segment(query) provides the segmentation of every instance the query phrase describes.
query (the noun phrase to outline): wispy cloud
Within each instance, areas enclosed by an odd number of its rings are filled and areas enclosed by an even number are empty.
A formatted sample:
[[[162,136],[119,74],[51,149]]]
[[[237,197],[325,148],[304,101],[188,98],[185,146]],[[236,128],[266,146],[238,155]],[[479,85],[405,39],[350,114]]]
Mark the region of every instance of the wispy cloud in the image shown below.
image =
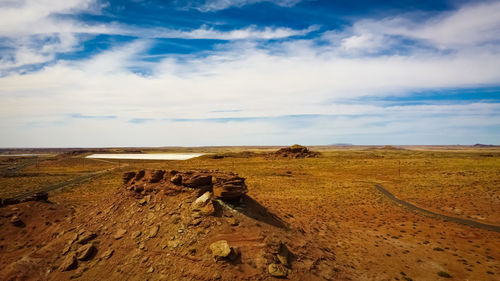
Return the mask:
[[[155,120],[152,118],[133,118],[129,120],[130,123],[139,124],[141,124]]]
[[[105,35],[114,35],[129,36],[142,39],[167,38],[194,39],[237,40],[275,39],[306,35],[310,32],[315,31],[320,27],[314,25],[302,30],[296,30],[285,27],[264,27],[250,26],[238,29],[224,30],[218,30],[213,27],[203,25],[198,28],[184,29],[176,29],[161,27],[151,27],[145,28],[127,24],[114,22],[100,23],[86,23],[75,16],[82,14],[99,14],[107,4],[96,0],[44,1],[24,0],[26,1],[0,3],[0,38],[3,42],[3,48],[0,52],[0,72],[35,64],[41,64],[54,61],[57,54],[73,52],[81,48],[82,42],[89,39],[89,36]]]
[[[270,2],[279,6],[286,7],[291,7],[302,1],[300,0],[206,0],[202,3],[191,3],[191,7],[195,8],[203,12],[212,12],[221,10],[226,9],[232,7],[242,7],[246,5],[253,4],[261,2]]]
[[[103,120],[110,119],[115,119],[118,117],[114,115],[93,115],[75,114],[70,114],[71,118],[78,119],[99,119]]]

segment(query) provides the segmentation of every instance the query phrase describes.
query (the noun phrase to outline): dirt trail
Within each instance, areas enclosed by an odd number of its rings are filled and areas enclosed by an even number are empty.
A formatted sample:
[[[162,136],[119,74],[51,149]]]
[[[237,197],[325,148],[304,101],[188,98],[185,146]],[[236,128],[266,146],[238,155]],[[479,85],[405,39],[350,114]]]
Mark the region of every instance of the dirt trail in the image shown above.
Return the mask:
[[[34,165],[40,160],[37,158],[31,158],[25,160],[20,163],[19,163],[5,167],[4,166],[1,170],[0,168],[0,174],[5,174],[7,175],[16,173],[23,170],[25,168],[32,165]]]
[[[418,207],[406,201],[399,199],[383,187],[382,185],[375,183],[374,185],[377,190],[385,196],[392,201],[405,207],[413,211],[416,211],[432,217],[436,217],[447,221],[451,221],[457,223],[462,224],[473,227],[480,228],[496,232],[500,232],[500,226],[486,224],[471,220],[461,218],[453,217],[437,213]]]
[[[67,181],[47,186],[40,189],[17,195],[11,198],[14,199],[23,199],[32,195],[38,192],[47,192],[62,188],[69,185],[75,184],[79,184],[89,180],[93,179],[106,173],[112,170],[113,169],[106,169],[106,170],[95,172],[88,173],[82,176],[77,177]]]

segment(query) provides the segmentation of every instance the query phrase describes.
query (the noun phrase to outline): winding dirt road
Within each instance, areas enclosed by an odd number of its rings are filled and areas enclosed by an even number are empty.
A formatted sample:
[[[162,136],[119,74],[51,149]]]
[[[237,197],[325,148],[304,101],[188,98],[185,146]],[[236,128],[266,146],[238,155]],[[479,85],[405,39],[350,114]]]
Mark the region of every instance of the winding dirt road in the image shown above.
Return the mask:
[[[461,218],[453,217],[437,213],[421,208],[410,203],[406,201],[399,199],[383,187],[382,185],[375,183],[374,185],[377,190],[390,200],[411,210],[433,217],[439,218],[447,221],[451,221],[457,223],[469,226],[483,229],[498,232],[500,232],[500,226],[486,224],[471,220]]]

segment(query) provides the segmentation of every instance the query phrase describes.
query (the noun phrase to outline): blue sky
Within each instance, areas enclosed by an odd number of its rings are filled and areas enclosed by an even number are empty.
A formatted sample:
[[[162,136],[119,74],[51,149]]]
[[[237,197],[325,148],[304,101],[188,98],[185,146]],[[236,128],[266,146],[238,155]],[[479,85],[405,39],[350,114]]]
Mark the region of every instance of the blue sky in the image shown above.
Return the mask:
[[[500,1],[409,1],[221,0],[180,1],[154,0],[107,1],[103,0],[0,0],[0,147],[60,147],[202,145],[264,145],[353,143],[358,144],[464,144],[485,143],[500,144]]]

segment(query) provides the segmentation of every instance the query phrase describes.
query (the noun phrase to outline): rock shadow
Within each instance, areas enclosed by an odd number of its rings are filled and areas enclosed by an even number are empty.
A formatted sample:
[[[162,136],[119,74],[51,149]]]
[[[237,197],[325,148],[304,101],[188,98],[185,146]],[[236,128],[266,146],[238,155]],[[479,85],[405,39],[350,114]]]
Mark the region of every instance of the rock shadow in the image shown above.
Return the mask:
[[[280,228],[288,229],[288,225],[279,217],[275,214],[269,211],[266,207],[262,205],[254,199],[247,195],[243,195],[238,203],[232,203],[234,204],[229,203],[233,208],[233,209],[246,216],[255,220]]]

